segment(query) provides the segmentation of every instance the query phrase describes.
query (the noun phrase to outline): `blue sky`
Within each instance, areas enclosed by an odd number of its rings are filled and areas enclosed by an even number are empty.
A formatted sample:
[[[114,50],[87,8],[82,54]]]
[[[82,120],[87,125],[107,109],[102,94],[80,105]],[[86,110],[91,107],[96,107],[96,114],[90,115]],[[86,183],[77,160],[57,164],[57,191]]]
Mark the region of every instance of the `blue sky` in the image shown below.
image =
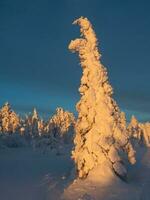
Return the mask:
[[[75,112],[75,105],[79,98],[78,89],[82,72],[77,55],[70,53],[67,48],[70,40],[79,37],[79,28],[72,25],[72,21],[82,15],[88,17],[91,21],[95,29],[99,42],[99,48],[102,54],[102,62],[107,67],[109,74],[109,79],[114,89],[114,96],[122,110],[126,111],[128,118],[130,118],[131,114],[135,114],[139,120],[145,121],[150,119],[150,51],[150,16],[149,12],[150,8],[150,2],[145,0],[141,1],[97,0],[24,0],[0,0],[0,104],[9,101],[14,109],[21,113],[26,113],[37,107],[41,115],[48,115],[52,114],[57,106],[61,106],[71,111]]]

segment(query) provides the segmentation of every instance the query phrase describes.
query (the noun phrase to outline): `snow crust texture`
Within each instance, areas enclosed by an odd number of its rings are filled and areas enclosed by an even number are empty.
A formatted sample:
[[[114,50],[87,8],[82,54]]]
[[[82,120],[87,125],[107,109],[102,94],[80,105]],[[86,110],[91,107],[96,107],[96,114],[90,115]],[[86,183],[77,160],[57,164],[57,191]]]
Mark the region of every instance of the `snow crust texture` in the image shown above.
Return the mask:
[[[130,139],[126,127],[126,123],[124,118],[124,114],[120,110],[113,98],[112,99],[113,90],[108,80],[107,72],[106,68],[102,65],[100,61],[101,55],[98,50],[97,44],[98,44],[96,36],[92,26],[90,22],[87,18],[81,17],[79,19],[75,20],[73,24],[76,24],[80,26],[81,38],[76,39],[71,41],[69,45],[69,49],[73,52],[78,52],[83,73],[81,80],[81,84],[79,90],[81,97],[80,101],[77,103],[76,108],[78,112],[78,117],[75,128],[76,133],[74,141],[75,147],[72,153],[72,157],[75,162],[78,175],[79,178],[85,178],[96,166],[100,166],[107,162],[109,164],[105,167],[110,167],[116,174],[122,177],[126,177],[125,157],[126,154],[130,163],[133,164],[135,163],[135,153],[129,139]]]

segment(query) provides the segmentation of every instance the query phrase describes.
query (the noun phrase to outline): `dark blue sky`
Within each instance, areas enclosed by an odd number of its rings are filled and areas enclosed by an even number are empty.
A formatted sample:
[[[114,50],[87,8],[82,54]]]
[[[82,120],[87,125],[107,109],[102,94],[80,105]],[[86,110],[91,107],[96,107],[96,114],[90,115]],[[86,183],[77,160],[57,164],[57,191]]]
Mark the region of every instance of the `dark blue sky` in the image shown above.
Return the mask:
[[[0,0],[0,105],[7,101],[11,103],[14,109],[19,112],[26,113],[32,110],[35,105],[41,114],[51,114],[57,106],[61,106],[71,111],[75,111],[75,103],[79,100],[78,91],[78,87],[80,83],[81,73],[81,69],[77,55],[72,54],[68,51],[67,47],[71,39],[79,37],[79,28],[72,25],[72,21],[82,15],[88,17],[92,22],[99,40],[103,63],[108,69],[110,81],[114,88],[115,95],[114,96],[122,110],[126,111],[128,117],[132,114],[136,115],[139,120],[150,120],[150,11],[150,5],[149,1],[127,0],[125,1],[115,0],[23,0]]]

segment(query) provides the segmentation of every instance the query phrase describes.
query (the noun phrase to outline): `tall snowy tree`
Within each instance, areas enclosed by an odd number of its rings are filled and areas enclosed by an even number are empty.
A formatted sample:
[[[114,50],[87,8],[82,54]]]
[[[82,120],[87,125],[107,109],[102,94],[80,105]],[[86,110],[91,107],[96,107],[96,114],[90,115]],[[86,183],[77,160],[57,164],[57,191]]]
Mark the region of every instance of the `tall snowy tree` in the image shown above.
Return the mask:
[[[84,178],[96,167],[104,165],[111,168],[115,173],[122,177],[126,177],[126,170],[124,156],[122,156],[122,152],[127,155],[129,160],[131,164],[135,164],[135,153],[130,142],[126,129],[122,123],[122,115],[116,103],[112,97],[113,91],[111,86],[108,81],[107,72],[106,68],[102,65],[100,61],[101,55],[99,54],[97,44],[98,44],[96,36],[91,24],[87,18],[82,17],[78,19],[72,24],[77,24],[81,27],[80,30],[82,38],[76,39],[72,41],[69,45],[69,49],[73,52],[78,52],[81,64],[83,70],[83,74],[81,80],[81,84],[79,90],[81,97],[80,101],[77,103],[76,108],[78,112],[78,117],[76,125],[76,135],[74,140],[75,146],[72,156],[75,162],[77,171],[80,178]]]

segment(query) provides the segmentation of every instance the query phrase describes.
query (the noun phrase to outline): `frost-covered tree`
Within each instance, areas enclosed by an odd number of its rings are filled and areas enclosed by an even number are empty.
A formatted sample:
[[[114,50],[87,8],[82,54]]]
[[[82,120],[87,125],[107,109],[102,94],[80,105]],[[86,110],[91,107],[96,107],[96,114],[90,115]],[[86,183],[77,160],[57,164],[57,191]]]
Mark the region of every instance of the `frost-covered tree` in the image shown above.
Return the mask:
[[[147,146],[148,147],[150,147],[150,124],[149,122],[143,123],[139,123],[135,116],[133,116],[132,115],[131,120],[128,126],[128,132],[131,139],[135,139],[133,140],[139,144],[143,144]]]
[[[19,134],[20,124],[20,119],[18,115],[17,117],[17,115],[13,110],[10,115],[10,121],[12,132],[13,133],[17,133],[18,132]]]
[[[64,147],[67,147],[63,144],[69,144],[68,148],[69,146],[70,148],[70,143],[72,146],[73,140],[74,126],[75,120],[73,114],[67,111],[65,111],[61,108],[57,108],[56,111],[56,112],[45,124],[41,119],[38,124],[39,132],[40,137],[37,139],[39,139],[36,145],[42,147],[44,152],[48,149],[55,149],[58,154],[62,153],[64,151]]]
[[[0,112],[0,135],[2,132],[2,118],[1,109]]]
[[[33,113],[32,113],[27,116],[26,115],[25,124],[26,130],[25,132],[31,136],[34,137],[38,136],[39,134],[38,124],[40,120],[38,114],[37,110],[34,108]]]
[[[139,126],[139,122],[138,121],[134,115],[132,115],[131,120],[128,126],[128,132],[130,137],[140,138],[139,139],[140,141],[141,134],[141,130]]]
[[[73,52],[78,52],[81,64],[83,70],[83,74],[81,80],[81,84],[79,90],[81,97],[80,101],[77,103],[76,108],[78,112],[78,117],[76,125],[76,135],[74,140],[75,146],[72,156],[75,162],[77,171],[80,178],[84,178],[88,175],[90,171],[96,167],[101,166],[105,163],[106,167],[111,167],[113,171],[117,174],[122,177],[126,177],[126,170],[124,157],[122,154],[127,154],[129,160],[131,164],[135,164],[135,153],[129,140],[129,137],[126,130],[125,123],[126,122],[122,123],[123,117],[116,103],[112,97],[113,91],[111,86],[108,81],[107,72],[106,68],[102,65],[100,61],[101,55],[99,54],[97,44],[98,44],[96,36],[91,24],[87,18],[82,17],[73,22],[79,25],[82,38],[76,39],[70,42],[69,49]]]
[[[7,103],[5,103],[3,107],[1,109],[1,119],[2,123],[1,121],[2,125],[2,132],[5,133],[11,132],[10,119],[11,109],[9,104]]]
[[[130,126],[134,128],[138,128],[137,127],[139,123],[135,116],[133,115],[132,115],[130,123],[128,127],[130,127]]]
[[[39,122],[39,117],[36,109],[33,110],[32,121],[32,135],[34,136],[38,136],[39,134],[38,124]]]
[[[32,129],[31,126],[32,128],[31,123],[31,114],[29,115],[25,115],[25,118],[22,122],[22,126],[25,130],[24,131],[25,136],[29,136],[30,135],[31,137],[32,133]]]
[[[66,133],[68,136],[68,134],[71,130],[73,132],[75,121],[74,115],[71,113],[67,111],[65,111],[61,108],[57,108],[56,111],[56,115],[55,113],[49,121],[47,130],[52,134],[54,138],[58,138],[57,137],[61,138],[66,137]]]
[[[4,103],[6,104],[2,107],[1,112],[1,122],[2,132],[5,133],[12,133],[19,132],[20,122],[20,120],[16,113],[12,110],[9,104],[10,103]]]
[[[38,128],[39,136],[41,136],[45,134],[45,124],[43,119],[40,119],[38,122]]]
[[[139,123],[139,128],[141,128],[141,138],[140,136],[141,142],[142,142],[148,147],[150,147],[150,123],[148,122],[144,123],[143,125],[143,123]]]

